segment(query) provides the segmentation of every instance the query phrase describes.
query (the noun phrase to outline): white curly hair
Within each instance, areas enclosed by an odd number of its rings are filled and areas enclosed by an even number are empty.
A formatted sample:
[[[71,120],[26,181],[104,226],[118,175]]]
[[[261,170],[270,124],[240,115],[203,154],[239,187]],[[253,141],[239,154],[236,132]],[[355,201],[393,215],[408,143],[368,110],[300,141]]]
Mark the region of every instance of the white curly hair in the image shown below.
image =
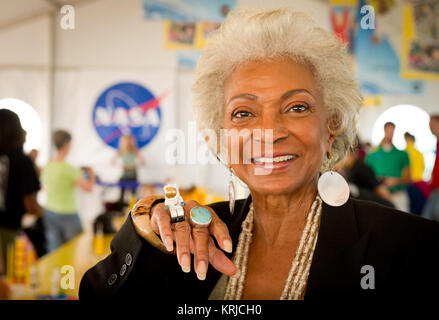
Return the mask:
[[[212,33],[197,65],[195,82],[192,88],[194,113],[199,131],[214,129],[218,137],[222,125],[224,108],[223,87],[225,80],[238,65],[251,61],[282,57],[287,57],[298,63],[306,65],[311,71],[322,95],[330,132],[334,135],[330,159],[325,159],[321,167],[322,173],[344,158],[347,149],[354,144],[357,131],[356,127],[359,109],[362,104],[362,97],[350,67],[346,46],[332,34],[319,27],[308,15],[288,8],[274,10],[252,9],[244,9],[230,13],[219,29]],[[209,149],[217,155],[220,146],[218,141],[208,141]]]

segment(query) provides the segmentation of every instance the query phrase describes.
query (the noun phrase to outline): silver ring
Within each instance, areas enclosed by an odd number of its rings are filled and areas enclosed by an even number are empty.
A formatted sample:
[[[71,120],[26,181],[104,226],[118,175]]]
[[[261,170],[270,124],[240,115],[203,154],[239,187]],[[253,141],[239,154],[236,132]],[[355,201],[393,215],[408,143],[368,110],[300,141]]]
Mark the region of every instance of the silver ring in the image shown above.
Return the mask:
[[[212,218],[209,210],[203,207],[199,206],[200,207],[195,207],[190,210],[190,218],[192,223],[197,226],[206,227],[211,223]]]

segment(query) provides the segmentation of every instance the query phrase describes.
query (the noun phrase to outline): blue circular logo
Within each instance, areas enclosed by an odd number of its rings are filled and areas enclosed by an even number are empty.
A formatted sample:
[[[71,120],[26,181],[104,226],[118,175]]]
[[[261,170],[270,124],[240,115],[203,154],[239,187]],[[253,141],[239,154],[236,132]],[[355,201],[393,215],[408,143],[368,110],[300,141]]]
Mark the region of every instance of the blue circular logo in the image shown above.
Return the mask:
[[[118,150],[119,140],[120,136],[131,134],[135,139],[139,149],[150,143],[157,133],[161,124],[160,98],[156,98],[149,90],[139,84],[128,82],[119,83],[108,88],[100,95],[95,104],[93,110],[93,124],[97,133],[104,143]]]

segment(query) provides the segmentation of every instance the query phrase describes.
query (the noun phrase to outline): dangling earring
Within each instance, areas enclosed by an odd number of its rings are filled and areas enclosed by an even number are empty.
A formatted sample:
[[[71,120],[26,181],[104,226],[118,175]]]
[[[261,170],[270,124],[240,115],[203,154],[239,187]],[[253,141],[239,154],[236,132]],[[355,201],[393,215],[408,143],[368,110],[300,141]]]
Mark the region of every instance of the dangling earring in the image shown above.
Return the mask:
[[[343,176],[333,170],[333,166],[331,163],[330,169],[321,175],[318,181],[318,191],[320,196],[325,203],[331,206],[340,206],[346,203],[349,197],[350,193],[349,187],[346,181]],[[330,159],[330,155],[327,154],[328,159]]]
[[[233,172],[231,168],[229,168],[230,174],[229,173],[228,189],[229,207],[230,213],[232,216],[234,212],[235,202],[236,191],[235,187],[234,176]]]

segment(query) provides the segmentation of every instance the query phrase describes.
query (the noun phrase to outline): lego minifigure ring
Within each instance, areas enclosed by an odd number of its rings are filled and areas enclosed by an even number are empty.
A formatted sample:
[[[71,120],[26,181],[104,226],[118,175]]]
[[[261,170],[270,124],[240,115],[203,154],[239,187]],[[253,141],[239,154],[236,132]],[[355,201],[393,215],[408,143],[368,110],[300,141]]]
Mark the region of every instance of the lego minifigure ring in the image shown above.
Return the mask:
[[[177,208],[174,208],[170,209],[171,220],[171,224],[178,223],[176,222],[181,222],[185,220],[185,218],[184,214],[179,214],[179,211],[181,211]],[[184,209],[180,206],[180,207],[182,210]],[[165,208],[166,210],[166,207]]]
[[[166,185],[164,188],[165,198],[165,210],[170,212],[171,220],[171,224],[183,221],[185,220],[184,210],[183,207],[185,204],[182,198],[179,193],[178,186],[179,185],[174,184],[170,185]]]
[[[190,217],[191,221],[194,226],[207,227],[208,227],[211,222],[212,218],[210,213],[209,210],[203,207],[195,207],[190,210]]]

